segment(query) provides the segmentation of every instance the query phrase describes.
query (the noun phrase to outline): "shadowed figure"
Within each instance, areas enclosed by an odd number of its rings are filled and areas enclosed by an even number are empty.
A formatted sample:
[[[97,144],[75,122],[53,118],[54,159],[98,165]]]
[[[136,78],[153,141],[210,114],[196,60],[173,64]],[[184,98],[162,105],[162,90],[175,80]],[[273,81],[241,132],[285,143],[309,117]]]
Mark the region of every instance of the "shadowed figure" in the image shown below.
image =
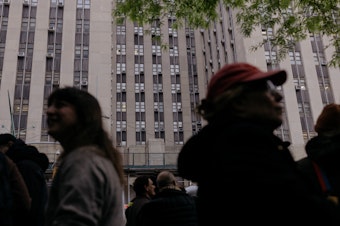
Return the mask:
[[[282,115],[284,108],[282,102],[281,87],[287,79],[287,73],[283,70],[262,71],[258,68],[248,63],[239,63],[227,64],[213,75],[208,84],[206,96],[198,106],[197,111],[208,123],[201,130],[186,141],[178,156],[178,173],[182,177],[198,184],[197,203],[199,222],[200,226],[222,225],[260,225],[264,226],[303,225],[339,225],[339,207],[325,198],[313,192],[298,171],[296,163],[289,149],[289,143],[282,140],[273,133],[282,123]]]

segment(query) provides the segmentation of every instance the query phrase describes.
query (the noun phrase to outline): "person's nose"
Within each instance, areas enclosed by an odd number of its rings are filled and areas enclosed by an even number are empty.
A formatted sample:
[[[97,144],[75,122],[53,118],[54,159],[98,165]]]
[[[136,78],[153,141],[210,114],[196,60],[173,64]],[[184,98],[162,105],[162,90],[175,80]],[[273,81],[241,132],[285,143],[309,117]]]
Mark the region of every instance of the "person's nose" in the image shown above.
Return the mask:
[[[54,105],[53,104],[49,106],[48,107],[46,111],[47,116],[48,115],[52,115],[55,111],[56,109]]]

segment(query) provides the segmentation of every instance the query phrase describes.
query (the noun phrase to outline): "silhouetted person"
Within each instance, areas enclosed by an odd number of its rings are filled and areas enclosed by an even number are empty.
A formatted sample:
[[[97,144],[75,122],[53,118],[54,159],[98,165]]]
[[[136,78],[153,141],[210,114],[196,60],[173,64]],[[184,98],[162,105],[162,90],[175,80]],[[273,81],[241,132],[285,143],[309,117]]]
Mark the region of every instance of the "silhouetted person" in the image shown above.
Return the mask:
[[[133,184],[133,189],[135,193],[136,196],[130,201],[128,206],[126,210],[125,209],[125,214],[127,222],[126,221],[126,226],[136,226],[137,224],[137,218],[140,211],[140,210],[144,204],[150,201],[152,197],[156,194],[155,191],[155,186],[152,179],[148,176],[142,175],[143,176],[138,176],[135,180]]]
[[[305,147],[307,157],[301,159],[297,161],[300,169],[311,183],[313,188],[320,194],[338,203],[340,196],[340,105],[334,103],[325,105],[314,126],[317,135],[308,141]]]
[[[24,180],[29,192],[30,196],[32,200],[31,207],[28,218],[26,222],[27,225],[42,226],[44,225],[44,221],[45,211],[48,196],[46,179],[45,176],[45,172],[48,167],[49,163],[48,157],[44,153],[40,153],[36,147],[32,145],[22,145],[18,146],[13,146],[8,150],[6,154],[15,162]]]
[[[10,134],[0,134],[0,226],[20,226],[25,225],[28,221],[28,216],[31,206],[31,200],[28,189],[22,176],[16,164],[5,154],[16,140],[14,136]]]
[[[196,182],[198,186],[197,197],[198,214],[200,226],[222,225],[260,225],[264,226],[303,225],[339,225],[339,209],[335,204],[313,192],[305,183],[298,171],[297,166],[288,148],[289,143],[282,141],[278,136],[274,135],[274,130],[282,124],[282,113],[284,109],[281,101],[283,97],[277,87],[283,85],[287,77],[286,72],[282,70],[262,71],[258,68],[248,63],[233,63],[224,66],[212,76],[208,84],[206,97],[202,99],[197,111],[208,122],[199,132],[186,141],[178,157],[178,172],[181,177]]]

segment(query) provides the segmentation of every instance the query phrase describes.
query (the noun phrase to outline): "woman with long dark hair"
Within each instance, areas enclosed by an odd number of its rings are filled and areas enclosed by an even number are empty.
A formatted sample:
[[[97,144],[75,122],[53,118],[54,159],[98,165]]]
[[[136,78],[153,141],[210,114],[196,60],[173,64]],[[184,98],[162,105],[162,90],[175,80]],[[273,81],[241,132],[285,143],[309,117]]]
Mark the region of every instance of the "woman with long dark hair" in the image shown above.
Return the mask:
[[[69,225],[108,225],[112,226],[116,225],[120,226],[125,224],[123,209],[123,196],[124,174],[120,152],[113,145],[113,143],[104,129],[102,123],[102,114],[100,106],[97,99],[88,92],[72,87],[67,87],[56,90],[49,95],[47,114],[48,133],[60,143],[63,149],[59,159],[60,164],[51,188],[46,215],[46,226]]]

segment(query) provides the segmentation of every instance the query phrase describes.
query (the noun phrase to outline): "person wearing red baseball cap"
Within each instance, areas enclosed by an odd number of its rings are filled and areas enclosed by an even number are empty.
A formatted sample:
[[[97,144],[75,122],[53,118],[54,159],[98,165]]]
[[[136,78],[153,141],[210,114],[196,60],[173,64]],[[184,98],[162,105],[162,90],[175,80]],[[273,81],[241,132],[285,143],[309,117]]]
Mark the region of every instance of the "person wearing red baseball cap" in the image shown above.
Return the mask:
[[[276,86],[282,86],[286,82],[287,74],[284,70],[263,71],[248,63],[240,63],[226,64],[210,79],[207,89],[207,94],[196,110],[208,123],[201,130],[186,141],[178,156],[177,163],[179,176],[197,183],[198,187],[197,196],[197,205],[200,226],[210,225],[260,225],[264,226],[303,225],[339,225],[339,208],[336,204],[313,192],[298,172],[296,164],[289,149],[289,142],[284,142],[274,134],[274,130],[282,124],[283,98]]]

